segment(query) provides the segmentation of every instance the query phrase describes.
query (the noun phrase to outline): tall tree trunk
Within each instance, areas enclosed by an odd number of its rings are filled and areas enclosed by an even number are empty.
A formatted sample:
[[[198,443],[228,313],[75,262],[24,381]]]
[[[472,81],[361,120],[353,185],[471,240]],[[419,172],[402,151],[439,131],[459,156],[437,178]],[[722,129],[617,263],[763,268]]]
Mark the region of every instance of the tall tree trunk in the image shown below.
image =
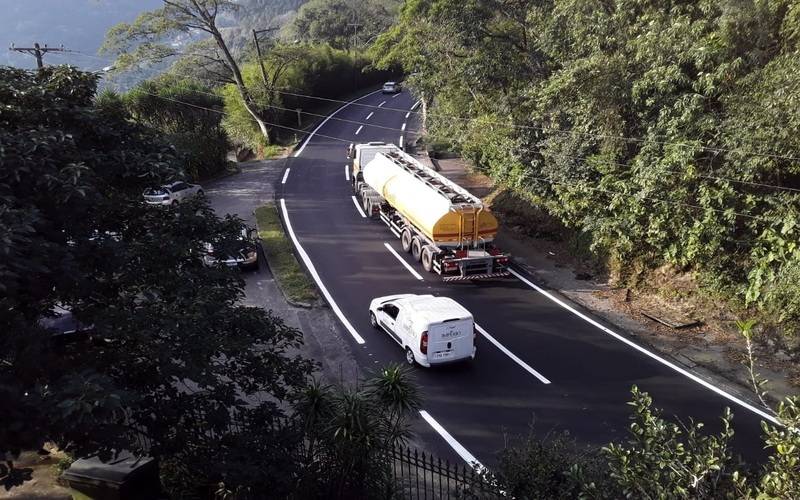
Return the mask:
[[[240,69],[237,63],[230,52],[221,34],[217,29],[213,19],[207,18],[207,22],[209,26],[211,33],[217,45],[223,54],[227,65],[231,71],[236,85],[242,99],[245,108],[257,123],[262,134],[270,142],[270,131],[265,120],[259,113],[252,99],[243,79]]]

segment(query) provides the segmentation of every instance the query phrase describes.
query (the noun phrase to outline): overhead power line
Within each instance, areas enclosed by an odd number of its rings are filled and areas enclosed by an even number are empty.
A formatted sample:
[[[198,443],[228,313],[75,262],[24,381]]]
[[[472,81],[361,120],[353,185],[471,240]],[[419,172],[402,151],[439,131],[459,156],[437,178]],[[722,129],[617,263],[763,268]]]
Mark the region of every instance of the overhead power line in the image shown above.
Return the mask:
[[[769,223],[774,224],[783,222],[779,220],[767,217],[743,213],[728,209],[719,209],[686,203],[645,196],[639,196],[640,199],[652,201],[657,203],[696,209],[704,211],[710,211],[728,216],[736,216]],[[610,190],[594,186],[581,185],[574,183],[559,181],[550,178],[529,176],[528,178],[546,182],[552,185],[575,186],[590,190],[604,192],[608,194],[612,194],[630,196],[630,194],[622,192]],[[160,99],[173,102],[184,105],[209,111],[223,115],[228,114],[224,111],[215,109],[190,103],[148,92],[144,93]],[[296,128],[264,121],[267,125],[303,133],[308,131]],[[316,132],[316,136],[340,142],[350,144],[352,141],[322,134]]]
[[[296,92],[291,92],[289,87],[276,87],[269,90],[279,94],[363,107],[371,109],[378,109],[403,113],[420,114],[421,112],[389,107],[382,107],[372,104],[359,103],[317,96]],[[780,190],[795,193],[800,193],[800,189],[791,187],[752,181],[743,180],[706,173],[695,173],[697,177],[721,182],[725,181],[733,183],[768,189]],[[552,133],[567,134],[578,134],[589,137],[612,139],[636,140],[642,142],[658,142],[651,139],[619,137],[614,136],[548,129],[525,125],[515,125],[501,122],[487,121],[481,121],[489,125],[495,124],[506,127],[519,128],[530,128]],[[699,149],[720,152],[725,151],[743,153],[739,150],[690,145],[681,143],[659,142],[659,144],[692,147]],[[400,129],[340,118],[331,117],[332,120],[390,130],[401,131]],[[447,115],[427,113],[431,116],[442,118],[473,121],[469,118]],[[614,162],[609,160],[599,160],[599,163],[631,168],[631,163]],[[800,160],[794,157],[757,153],[748,153],[754,155],[758,155],[789,160]],[[583,157],[552,153],[547,153],[548,156],[588,160],[588,157]],[[671,170],[661,170],[661,173],[679,175],[687,175],[685,171]],[[204,81],[196,76],[182,74],[176,74],[182,77],[199,81]],[[272,105],[271,108],[292,112],[297,112],[297,110]],[[320,117],[327,116],[308,112],[299,111],[303,114]],[[194,92],[217,96],[219,95],[194,89]],[[81,53],[79,54],[99,59],[109,60],[87,54]]]
[[[675,146],[695,149],[718,153],[724,152],[741,154],[747,156],[757,156],[790,161],[800,161],[800,157],[785,155],[769,152],[750,151],[738,148],[726,148],[672,141],[660,141],[655,139],[640,137],[634,137],[561,130],[532,125],[514,124],[492,120],[481,120],[483,124],[514,128],[536,130],[553,133],[610,140],[620,140],[629,142],[652,143],[667,146]],[[343,104],[348,104],[348,101],[339,99],[320,97],[298,92],[291,92],[292,88],[288,87],[275,87],[270,90],[281,94]],[[462,121],[473,121],[475,118],[427,112],[429,116]],[[350,103],[352,105],[376,109],[379,106],[362,103]],[[89,57],[109,61],[109,59],[80,52],[71,51]],[[405,113],[404,109],[388,107],[384,107],[380,109]],[[202,81],[196,76],[177,74],[181,76]],[[412,111],[412,114],[422,114],[418,111]]]
[[[692,175],[701,178],[723,182],[727,182],[769,189],[781,190],[789,192],[800,193],[800,189],[752,181],[748,181],[702,173],[689,174],[683,171],[664,169],[657,173],[680,175]],[[403,132],[403,129],[378,125],[371,123],[331,116],[330,120],[388,130],[399,132]],[[559,153],[544,153],[545,156],[550,156],[562,158],[567,158],[579,160],[589,160],[590,158],[586,156],[578,156]],[[617,162],[601,159],[592,161],[605,165],[613,165],[630,169],[633,165],[629,163]],[[301,114],[323,118],[329,117],[327,115],[310,112],[300,111]],[[273,105],[269,105],[270,108],[290,112],[295,112],[298,110]],[[193,90],[193,92],[211,96],[218,96],[218,94],[197,90]],[[406,129],[406,131],[413,132],[419,132],[419,129]],[[376,108],[379,109],[388,109],[386,108]]]

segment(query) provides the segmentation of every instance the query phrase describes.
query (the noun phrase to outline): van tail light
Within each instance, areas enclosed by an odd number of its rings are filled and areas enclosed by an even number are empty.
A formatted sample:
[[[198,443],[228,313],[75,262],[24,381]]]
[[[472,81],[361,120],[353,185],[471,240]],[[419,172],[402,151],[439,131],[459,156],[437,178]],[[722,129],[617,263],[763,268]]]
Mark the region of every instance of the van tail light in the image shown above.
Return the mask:
[[[420,350],[422,354],[427,354],[428,348],[428,332],[426,331],[421,334],[420,345]]]

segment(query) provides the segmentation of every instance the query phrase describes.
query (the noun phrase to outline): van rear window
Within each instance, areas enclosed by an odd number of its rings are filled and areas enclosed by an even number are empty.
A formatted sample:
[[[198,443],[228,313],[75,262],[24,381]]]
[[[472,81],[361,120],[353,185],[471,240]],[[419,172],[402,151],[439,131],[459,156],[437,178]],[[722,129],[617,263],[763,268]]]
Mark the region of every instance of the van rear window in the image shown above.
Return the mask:
[[[442,323],[452,322],[455,321],[459,321],[467,319],[468,318],[453,318],[451,319],[443,320]]]

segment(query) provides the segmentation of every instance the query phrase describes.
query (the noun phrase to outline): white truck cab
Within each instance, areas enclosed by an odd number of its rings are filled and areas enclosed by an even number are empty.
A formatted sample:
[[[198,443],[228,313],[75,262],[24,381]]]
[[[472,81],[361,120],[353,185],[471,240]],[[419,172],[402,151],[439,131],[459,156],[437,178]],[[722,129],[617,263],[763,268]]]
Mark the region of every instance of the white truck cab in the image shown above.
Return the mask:
[[[469,311],[452,299],[430,295],[399,294],[372,299],[369,309],[370,321],[373,327],[386,331],[404,350],[408,364],[416,363],[425,367],[465,360],[474,359],[476,352],[475,341],[476,335],[473,316]]]

